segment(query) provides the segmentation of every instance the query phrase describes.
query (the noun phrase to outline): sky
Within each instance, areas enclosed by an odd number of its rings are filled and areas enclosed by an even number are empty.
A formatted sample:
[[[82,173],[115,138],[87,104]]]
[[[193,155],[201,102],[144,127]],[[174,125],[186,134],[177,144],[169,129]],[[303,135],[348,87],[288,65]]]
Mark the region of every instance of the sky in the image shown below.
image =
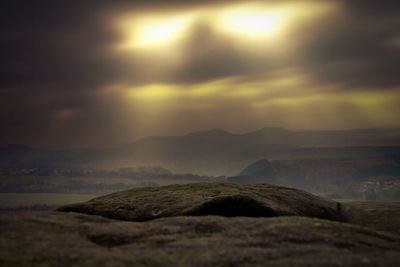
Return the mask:
[[[48,0],[36,1],[2,0],[0,11],[0,145],[21,144],[50,149],[100,148],[129,143],[144,136],[163,135],[179,135],[194,131],[218,128],[240,133],[264,127],[281,127],[298,130],[311,129],[338,129],[384,127],[400,127],[400,1],[352,0],[313,0],[251,1],[218,0],[210,1],[178,0],[162,1]]]

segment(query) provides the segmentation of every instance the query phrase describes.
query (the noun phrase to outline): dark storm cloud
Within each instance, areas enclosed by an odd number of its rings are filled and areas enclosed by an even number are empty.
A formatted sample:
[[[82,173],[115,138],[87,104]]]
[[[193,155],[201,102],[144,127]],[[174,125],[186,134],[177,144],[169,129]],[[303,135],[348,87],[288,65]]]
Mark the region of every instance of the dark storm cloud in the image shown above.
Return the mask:
[[[212,30],[206,25],[197,25],[192,31],[189,41],[185,45],[183,57],[185,60],[174,73],[167,78],[174,82],[187,82],[191,83],[195,82],[199,82],[235,75],[241,74],[246,67],[246,65],[242,57],[228,41],[212,32]]]
[[[128,59],[109,54],[107,50],[120,37],[109,26],[107,19],[109,14],[130,10],[138,13],[141,9],[148,10],[155,8],[163,10],[175,10],[193,5],[200,5],[198,1],[76,1],[20,1],[6,1],[2,4],[0,21],[1,29],[0,56],[2,60],[0,70],[2,74],[0,81],[2,85],[29,84],[36,84],[52,82],[71,85],[71,90],[77,85],[83,85],[87,88],[92,88],[96,85],[123,79],[140,81],[143,73],[138,73],[142,67],[136,63],[141,60],[140,56]],[[201,4],[214,3],[222,3],[227,1],[201,1]]]
[[[150,8],[184,8],[194,4],[200,5],[198,1],[157,1],[5,1],[2,6],[0,55],[2,59],[0,70],[2,87],[23,84],[56,84],[69,85],[70,90],[84,88],[90,90],[104,84],[122,80],[137,83],[154,82],[154,77],[146,77],[141,64],[147,59],[133,55],[130,59],[106,52],[119,36],[109,27],[104,19],[108,14],[120,10]],[[343,2],[345,6],[344,11],[340,18],[300,28],[299,32],[308,31],[304,39],[300,33],[297,41],[302,61],[298,62],[299,67],[304,64],[316,72],[316,76],[320,81],[347,82],[351,85],[382,87],[391,87],[399,84],[399,77],[395,74],[399,68],[399,48],[389,43],[399,37],[398,1],[384,1],[386,2],[352,0]],[[275,58],[263,57],[249,62],[247,54],[236,50],[229,44],[229,40],[219,36],[214,36],[204,28],[194,33],[187,46],[185,60],[170,77],[158,77],[159,82],[168,81],[178,83],[220,78],[230,75],[249,73],[259,70],[268,70],[275,65],[280,66],[283,62],[273,62]],[[321,66],[342,61],[358,63],[361,68],[351,71]],[[284,62],[293,66],[297,62]],[[214,3],[225,1],[205,1]]]
[[[349,9],[354,13],[366,15],[371,18],[375,18],[379,17],[388,20],[395,18],[399,11],[400,7],[400,2],[396,0],[374,1],[376,0],[347,0],[346,3]]]
[[[344,12],[337,17],[322,22],[317,25],[309,25],[300,33],[307,36],[299,45],[299,50],[302,55],[301,62],[307,66],[318,80],[323,83],[345,83],[350,88],[373,88],[382,89],[400,86],[400,78],[397,74],[400,68],[400,47],[393,44],[400,35],[400,16],[399,18],[400,1],[364,1],[354,0],[345,2]]]
[[[111,33],[104,30],[98,20],[96,10],[92,10],[89,5],[80,4],[76,1],[69,2],[51,1],[9,1],[2,9],[1,23],[2,29],[0,53],[3,60],[1,67],[2,76],[1,81],[5,85],[28,84],[57,83],[74,85],[81,83],[101,81],[110,71],[105,62],[107,58],[102,55],[103,47],[112,38]]]
[[[207,25],[200,24],[193,27],[188,41],[184,44],[183,55],[184,61],[176,70],[167,77],[168,81],[174,83],[195,83],[241,75],[256,75],[257,73],[277,70],[284,67],[289,61],[280,55],[278,60],[274,52],[267,49],[258,52],[245,50],[238,48],[231,39],[222,36],[215,32]]]

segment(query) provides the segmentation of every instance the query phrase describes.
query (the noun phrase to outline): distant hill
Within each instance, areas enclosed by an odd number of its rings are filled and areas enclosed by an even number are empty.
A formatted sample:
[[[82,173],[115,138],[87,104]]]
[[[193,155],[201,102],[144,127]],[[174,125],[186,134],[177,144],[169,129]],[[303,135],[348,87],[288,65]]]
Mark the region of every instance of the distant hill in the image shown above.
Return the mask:
[[[205,175],[235,175],[245,166],[261,158],[266,158],[273,160],[312,158],[340,158],[363,157],[400,156],[400,128],[344,130],[332,131],[293,131],[281,128],[265,128],[242,134],[235,134],[219,129],[191,133],[181,136],[156,136],[141,139],[133,143],[109,149],[97,150],[45,151],[16,146],[0,148],[0,168],[12,166],[35,167],[40,166],[74,168],[72,167],[98,168],[102,169],[141,166],[159,166],[167,168],[176,173],[193,173]]]
[[[272,164],[267,159],[262,159],[246,167],[238,176],[231,177],[227,180],[230,182],[243,184],[250,183],[274,183],[278,175]]]
[[[273,128],[267,127],[255,131],[242,134],[233,134],[223,130],[217,129],[195,132],[183,136],[165,137],[151,137],[142,139],[127,146],[135,146],[146,143],[172,142],[176,141],[185,143],[200,142],[214,142],[220,144],[224,144],[234,142],[238,144],[249,144],[268,145],[282,147],[324,147],[367,146],[377,146],[400,145],[400,128],[372,129],[336,130],[293,131],[282,128]]]
[[[305,189],[335,199],[341,198],[374,200],[397,201],[400,199],[400,164],[399,157],[380,157],[376,158],[306,159],[282,160],[269,161],[265,159],[259,160],[247,166],[239,173],[235,176],[227,177],[226,180],[231,183],[242,184],[253,184],[268,183],[278,185]]]
[[[272,165],[268,160],[264,159],[262,159],[252,164],[244,169],[239,175],[244,176],[256,176],[261,174],[264,175],[272,176],[276,174],[275,170],[273,169]]]

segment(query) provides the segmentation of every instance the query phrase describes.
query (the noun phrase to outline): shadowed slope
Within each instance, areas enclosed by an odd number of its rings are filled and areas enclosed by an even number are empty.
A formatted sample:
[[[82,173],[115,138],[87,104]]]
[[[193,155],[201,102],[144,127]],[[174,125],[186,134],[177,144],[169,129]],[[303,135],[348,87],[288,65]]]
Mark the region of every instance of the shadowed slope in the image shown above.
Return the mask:
[[[288,215],[292,216],[296,215],[337,220],[341,217],[338,213],[336,203],[313,195],[300,190],[264,184],[258,185],[241,185],[214,183],[200,183],[196,184],[173,185],[156,188],[140,188],[119,192],[94,199],[87,202],[61,207],[59,211],[71,211],[104,216],[110,218],[134,221],[143,221],[163,217],[186,215],[215,215],[228,216],[267,217]]]

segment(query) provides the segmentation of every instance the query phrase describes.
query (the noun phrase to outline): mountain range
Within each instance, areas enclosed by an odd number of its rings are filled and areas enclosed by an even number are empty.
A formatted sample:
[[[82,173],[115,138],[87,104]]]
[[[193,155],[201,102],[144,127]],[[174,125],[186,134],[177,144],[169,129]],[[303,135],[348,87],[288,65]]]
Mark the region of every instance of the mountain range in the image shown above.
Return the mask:
[[[219,129],[195,132],[180,136],[156,136],[144,138],[132,143],[102,150],[85,150],[51,151],[36,149],[20,145],[13,145],[0,148],[0,168],[83,168],[106,169],[137,166],[161,166],[179,173],[189,172],[198,174],[217,175],[235,175],[244,167],[258,159],[265,158],[270,160],[283,159],[310,158],[330,158],[400,156],[400,128],[370,129],[341,130],[323,131],[319,130],[307,131],[294,131],[281,128],[264,128],[256,131],[240,134],[235,134]]]

